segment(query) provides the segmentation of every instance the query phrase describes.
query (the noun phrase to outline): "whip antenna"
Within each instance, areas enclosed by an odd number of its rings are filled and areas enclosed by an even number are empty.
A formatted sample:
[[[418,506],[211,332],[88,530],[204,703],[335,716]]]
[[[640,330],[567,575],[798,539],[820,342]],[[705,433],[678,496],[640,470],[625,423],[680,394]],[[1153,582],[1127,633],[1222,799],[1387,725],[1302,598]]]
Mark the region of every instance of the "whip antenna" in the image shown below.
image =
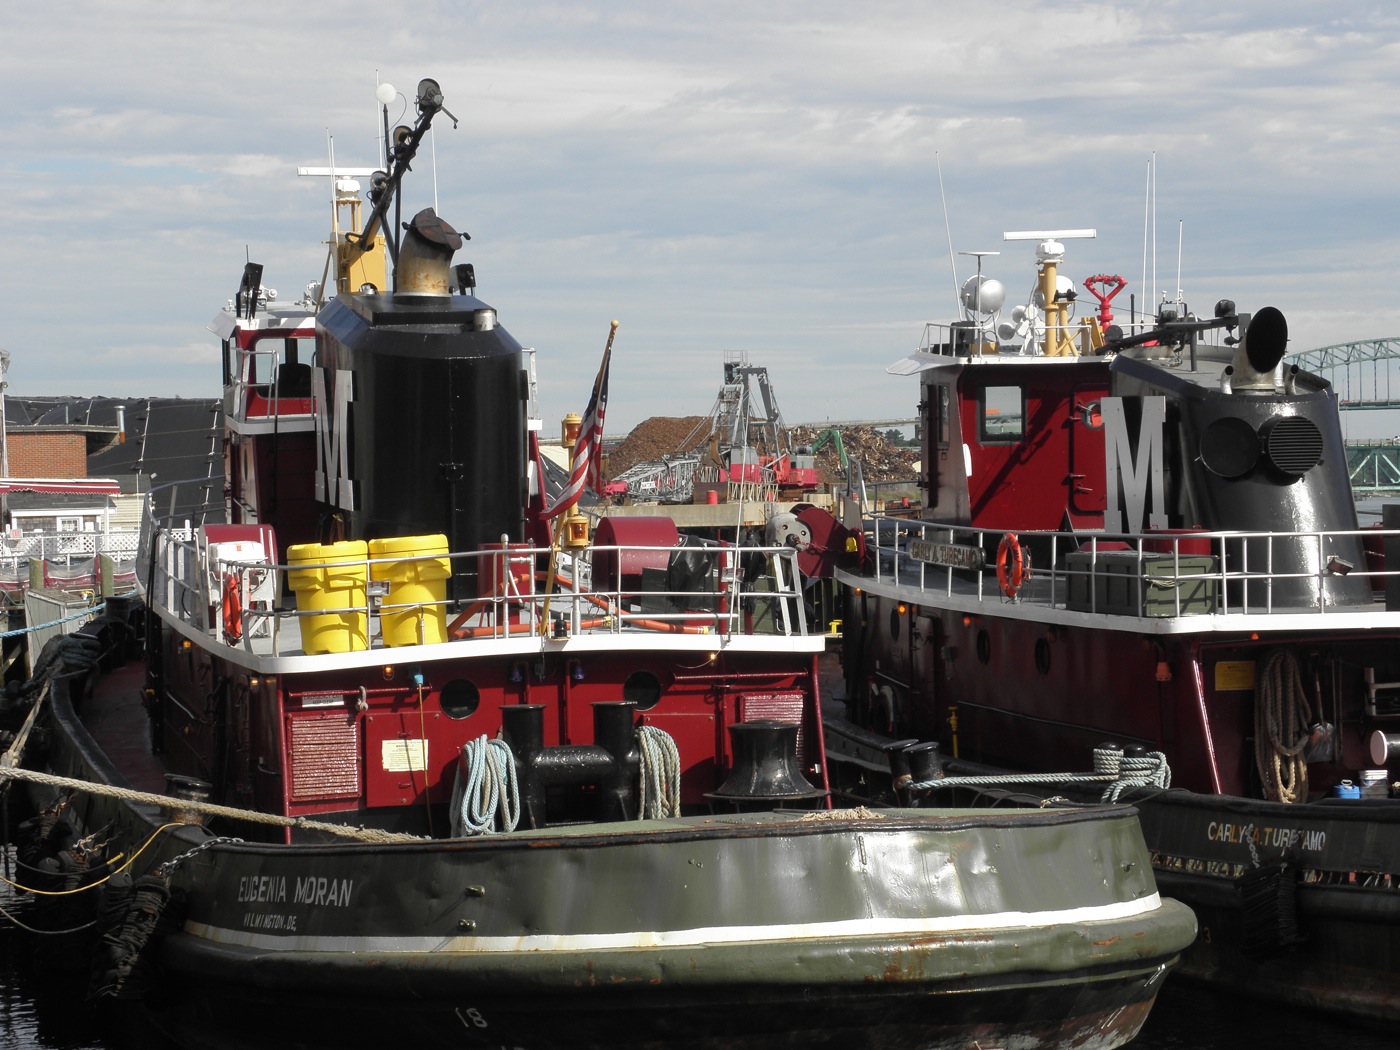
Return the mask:
[[[937,173],[948,245],[950,266],[954,299],[957,303],[959,296],[959,285],[956,272],[955,257],[948,214],[939,154],[935,150],[935,157]]]

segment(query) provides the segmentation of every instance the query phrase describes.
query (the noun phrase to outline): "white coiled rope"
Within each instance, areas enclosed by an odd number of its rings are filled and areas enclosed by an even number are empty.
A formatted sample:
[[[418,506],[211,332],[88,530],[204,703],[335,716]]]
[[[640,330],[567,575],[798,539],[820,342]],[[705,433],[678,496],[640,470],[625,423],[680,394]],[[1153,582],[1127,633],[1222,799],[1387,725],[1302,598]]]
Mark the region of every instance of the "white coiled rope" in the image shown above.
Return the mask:
[[[1123,792],[1134,788],[1153,787],[1164,790],[1170,787],[1171,773],[1165,754],[1158,752],[1149,752],[1141,756],[1125,756],[1121,750],[1110,748],[1096,748],[1093,753],[1094,769],[1092,773],[1066,772],[1037,774],[1029,773],[1004,773],[976,776],[953,776],[911,783],[904,790],[911,791],[968,787],[1010,787],[1037,785],[1076,784],[1103,784],[1101,802],[1116,802]]]
[[[464,744],[459,757],[450,811],[453,837],[460,837],[514,831],[518,824],[520,813],[519,791],[514,757],[506,741],[482,736]]]
[[[641,724],[636,731],[640,760],[640,781],[639,814],[642,819],[655,819],[680,816],[680,774],[679,751],[673,738],[661,729]]]
[[[1095,772],[1104,775],[1111,775],[1115,778],[1105,786],[1100,801],[1115,802],[1125,790],[1143,787],[1154,787],[1165,790],[1170,787],[1171,773],[1166,757],[1163,752],[1147,752],[1141,755],[1128,755],[1118,749],[1096,748],[1093,753]]]

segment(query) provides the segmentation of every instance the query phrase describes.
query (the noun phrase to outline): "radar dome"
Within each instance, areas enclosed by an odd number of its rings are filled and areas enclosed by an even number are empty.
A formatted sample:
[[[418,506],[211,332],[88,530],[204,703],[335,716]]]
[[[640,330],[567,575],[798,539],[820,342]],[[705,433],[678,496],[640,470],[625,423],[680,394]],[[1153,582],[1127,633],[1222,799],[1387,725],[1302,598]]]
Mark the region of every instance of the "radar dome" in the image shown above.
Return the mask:
[[[996,314],[1005,302],[1005,289],[1001,282],[983,275],[975,275],[967,280],[961,288],[960,297],[964,308],[969,311],[987,315]]]

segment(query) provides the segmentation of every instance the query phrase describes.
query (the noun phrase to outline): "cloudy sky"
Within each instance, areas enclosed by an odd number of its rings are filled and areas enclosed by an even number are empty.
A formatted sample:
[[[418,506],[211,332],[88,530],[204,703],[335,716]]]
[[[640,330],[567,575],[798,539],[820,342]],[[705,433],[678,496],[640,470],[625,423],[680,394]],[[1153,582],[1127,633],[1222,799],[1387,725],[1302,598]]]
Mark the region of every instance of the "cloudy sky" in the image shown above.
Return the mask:
[[[1295,349],[1400,335],[1394,291],[1400,264],[1400,6],[1378,0],[1328,4],[1299,0],[982,0],[978,2],[635,2],[194,2],[7,3],[0,18],[5,248],[0,253],[0,345],[11,353],[11,393],[216,396],[216,340],[204,327],[236,287],[245,254],[266,265],[265,281],[291,300],[321,273],[329,211],[326,180],[296,177],[297,165],[325,164],[330,135],[340,164],[374,164],[378,143],[377,79],[412,95],[419,78],[435,77],[460,125],[442,119],[406,188],[405,213],[433,202],[433,156],[439,213],[473,238],[456,260],[474,262],[482,296],[521,343],[538,348],[546,432],[566,411],[582,411],[610,321],[618,318],[608,430],[618,434],[651,415],[705,414],[713,404],[726,352],[767,367],[787,423],[909,416],[917,386],[884,370],[916,344],[925,321],[947,319],[955,307],[949,248],[1003,252],[985,264],[1018,301],[1031,287],[1033,244],[1001,243],[1003,230],[1096,227],[1097,240],[1068,242],[1069,274],[1122,273],[1139,304],[1179,287],[1199,311],[1228,295],[1246,310],[1272,303],[1288,314]],[[1156,154],[1156,255],[1144,264],[1147,171]]]

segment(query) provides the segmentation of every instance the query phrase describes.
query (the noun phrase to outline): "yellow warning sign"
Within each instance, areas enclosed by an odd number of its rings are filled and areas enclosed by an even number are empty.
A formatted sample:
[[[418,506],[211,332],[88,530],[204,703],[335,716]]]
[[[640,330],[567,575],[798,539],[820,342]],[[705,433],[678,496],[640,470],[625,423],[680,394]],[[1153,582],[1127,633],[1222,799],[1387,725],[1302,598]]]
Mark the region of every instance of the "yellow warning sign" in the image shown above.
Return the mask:
[[[1220,691],[1254,690],[1255,685],[1255,661],[1220,661],[1215,664],[1215,690]]]

